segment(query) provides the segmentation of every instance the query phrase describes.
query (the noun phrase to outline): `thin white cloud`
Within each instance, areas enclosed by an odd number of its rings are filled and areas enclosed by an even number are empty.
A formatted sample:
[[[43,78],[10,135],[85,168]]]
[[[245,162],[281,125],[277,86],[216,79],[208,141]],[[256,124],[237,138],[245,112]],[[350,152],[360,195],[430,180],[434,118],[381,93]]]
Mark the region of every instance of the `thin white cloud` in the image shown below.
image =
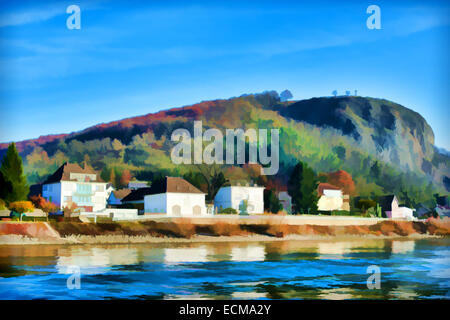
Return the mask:
[[[8,13],[0,15],[0,27],[15,26],[44,21],[48,20],[56,16],[61,14],[65,14],[65,8],[62,4],[61,6],[42,9],[36,9],[24,11],[22,12]]]
[[[447,26],[450,24],[450,19],[449,15],[450,11],[450,6],[438,8],[432,7],[418,7],[403,9],[400,16],[395,20],[388,22],[387,27],[390,28],[395,35],[404,36],[438,27]]]
[[[68,5],[67,2],[59,2],[59,3],[51,5],[36,7],[38,8],[32,8],[24,9],[21,11],[11,12],[7,12],[0,15],[0,27],[17,26],[46,21],[51,19],[59,15],[67,14],[66,11]],[[101,8],[101,3],[106,1],[100,0],[96,1],[78,1],[77,5],[79,5],[82,10],[90,10],[97,9]]]

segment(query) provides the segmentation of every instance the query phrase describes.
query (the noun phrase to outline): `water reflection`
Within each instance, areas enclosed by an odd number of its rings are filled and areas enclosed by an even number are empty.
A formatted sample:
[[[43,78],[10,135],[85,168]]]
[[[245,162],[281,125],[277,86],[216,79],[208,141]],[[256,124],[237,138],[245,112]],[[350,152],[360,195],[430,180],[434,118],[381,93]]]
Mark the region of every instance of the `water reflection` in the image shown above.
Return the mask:
[[[353,294],[346,288],[338,288],[336,289],[323,289],[321,290],[319,295],[317,296],[321,299],[336,300],[343,300],[350,299],[354,298],[354,294]]]
[[[201,247],[175,248],[168,248],[164,249],[164,261],[167,263],[192,262],[204,262],[208,261],[208,256],[211,252],[207,246],[199,246]]]
[[[231,260],[234,261],[264,261],[265,257],[265,248],[263,245],[259,245],[253,244],[254,245],[249,245],[242,247],[236,247],[232,248],[231,253]]]
[[[413,241],[395,240],[391,242],[391,247],[392,253],[398,254],[403,253],[411,252],[414,251],[415,246],[415,242]]]
[[[97,299],[106,298],[173,299],[200,299],[211,298],[234,299],[289,299],[294,298],[313,299],[416,299],[426,297],[449,298],[450,280],[450,239],[424,240],[371,240],[353,241],[296,241],[191,243],[85,246],[0,246],[0,298],[48,298],[52,299],[71,298]],[[75,292],[68,292],[65,286],[68,269],[71,265],[80,267],[82,276],[82,289]],[[367,290],[367,265],[380,265],[382,282],[380,290]]]

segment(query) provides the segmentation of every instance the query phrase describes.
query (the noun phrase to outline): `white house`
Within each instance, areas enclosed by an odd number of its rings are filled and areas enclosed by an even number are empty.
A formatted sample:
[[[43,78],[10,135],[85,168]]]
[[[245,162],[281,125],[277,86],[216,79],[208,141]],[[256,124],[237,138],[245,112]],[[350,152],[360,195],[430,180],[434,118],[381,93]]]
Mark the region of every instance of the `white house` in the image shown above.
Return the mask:
[[[349,195],[344,195],[341,189],[328,183],[320,183],[318,187],[318,193],[319,197],[318,204],[318,210],[321,211],[344,210],[349,211],[350,210],[349,201]]]
[[[162,181],[154,182],[144,196],[144,209],[145,213],[164,213],[170,216],[197,216],[206,215],[207,213],[205,202],[205,194],[187,181],[179,177],[165,177]]]
[[[224,209],[228,208],[232,208],[239,212],[240,212],[245,200],[247,201],[247,214],[264,214],[264,187],[255,185],[253,186],[243,186],[237,185],[235,186],[229,186],[221,187],[217,193],[214,199],[214,205],[219,212]]]
[[[387,218],[396,219],[402,219],[413,220],[413,209],[405,207],[400,207],[397,197],[394,195],[389,195],[387,196],[379,197],[377,202],[381,205],[382,212]]]
[[[94,170],[90,166],[86,165],[82,168],[77,164],[64,163],[61,167],[44,182],[42,186],[42,196],[49,201],[54,203],[61,208],[68,207],[73,204],[85,211],[89,212],[103,210],[106,206],[107,193],[106,190],[106,184]]]

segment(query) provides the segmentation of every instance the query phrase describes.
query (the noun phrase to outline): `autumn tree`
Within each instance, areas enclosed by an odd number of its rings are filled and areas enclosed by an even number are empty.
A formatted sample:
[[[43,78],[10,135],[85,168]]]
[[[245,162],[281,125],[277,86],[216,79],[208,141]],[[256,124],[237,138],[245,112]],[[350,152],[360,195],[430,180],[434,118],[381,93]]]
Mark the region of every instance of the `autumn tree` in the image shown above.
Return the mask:
[[[113,185],[113,186],[117,188],[118,186],[115,170],[114,168],[111,168],[110,177],[109,175],[109,180]]]
[[[29,187],[26,180],[26,177],[23,172],[23,167],[22,160],[16,148],[15,143],[11,143],[8,148],[6,153],[2,161],[0,171],[2,175],[0,188],[1,189],[0,193],[4,198],[7,203],[17,201],[26,200],[29,192]]]
[[[16,201],[14,202],[10,202],[9,207],[10,210],[12,211],[20,214],[20,222],[22,219],[22,217],[24,213],[28,212],[32,212],[34,209],[34,207],[31,201]]]
[[[353,180],[351,175],[347,172],[343,170],[338,170],[340,171],[331,172],[326,174],[327,178],[327,182],[335,186],[340,188],[343,192],[345,194],[349,195],[353,195],[355,191],[355,184]]]
[[[40,195],[36,196],[31,196],[30,199],[33,204],[35,207],[40,209],[47,214],[47,220],[48,218],[48,214],[50,213],[54,213],[58,211],[58,206],[55,204],[47,200],[43,197]]]
[[[318,194],[317,191],[318,181],[317,177],[315,173],[307,164],[302,162],[298,162],[294,168],[288,182],[288,193],[292,198],[293,208],[294,212],[299,213],[316,213],[317,211]]]
[[[126,187],[131,180],[132,178],[132,176],[129,170],[128,169],[124,169],[122,172],[120,179],[120,186],[125,187]]]

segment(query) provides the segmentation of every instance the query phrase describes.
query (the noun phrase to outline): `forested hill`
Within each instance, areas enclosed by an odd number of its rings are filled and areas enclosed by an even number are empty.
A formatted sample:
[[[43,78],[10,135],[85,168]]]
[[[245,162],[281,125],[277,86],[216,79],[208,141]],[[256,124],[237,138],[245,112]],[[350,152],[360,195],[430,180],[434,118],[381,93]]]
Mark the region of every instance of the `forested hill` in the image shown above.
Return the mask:
[[[172,131],[178,128],[185,128],[192,131],[193,120],[203,120],[203,128],[280,128],[280,171],[276,177],[266,177],[279,184],[284,182],[294,164],[299,160],[307,162],[317,173],[333,171],[342,169],[351,173],[356,184],[358,194],[381,194],[406,191],[419,197],[431,197],[433,192],[448,192],[450,172],[450,157],[435,147],[433,131],[421,115],[398,104],[386,100],[353,96],[312,98],[307,100],[282,102],[275,91],[259,94],[245,95],[231,99],[210,101],[94,126],[75,133],[42,137],[16,143],[25,163],[25,170],[31,183],[39,182],[65,161],[81,163],[85,161],[101,172],[105,179],[120,176],[125,169],[138,179],[150,180],[157,174],[182,175],[194,169],[189,166],[177,166],[170,161],[170,151],[174,145],[170,138]],[[224,173],[231,178],[250,179],[251,173],[243,167],[223,167]],[[0,144],[0,155],[4,154],[7,144]]]

